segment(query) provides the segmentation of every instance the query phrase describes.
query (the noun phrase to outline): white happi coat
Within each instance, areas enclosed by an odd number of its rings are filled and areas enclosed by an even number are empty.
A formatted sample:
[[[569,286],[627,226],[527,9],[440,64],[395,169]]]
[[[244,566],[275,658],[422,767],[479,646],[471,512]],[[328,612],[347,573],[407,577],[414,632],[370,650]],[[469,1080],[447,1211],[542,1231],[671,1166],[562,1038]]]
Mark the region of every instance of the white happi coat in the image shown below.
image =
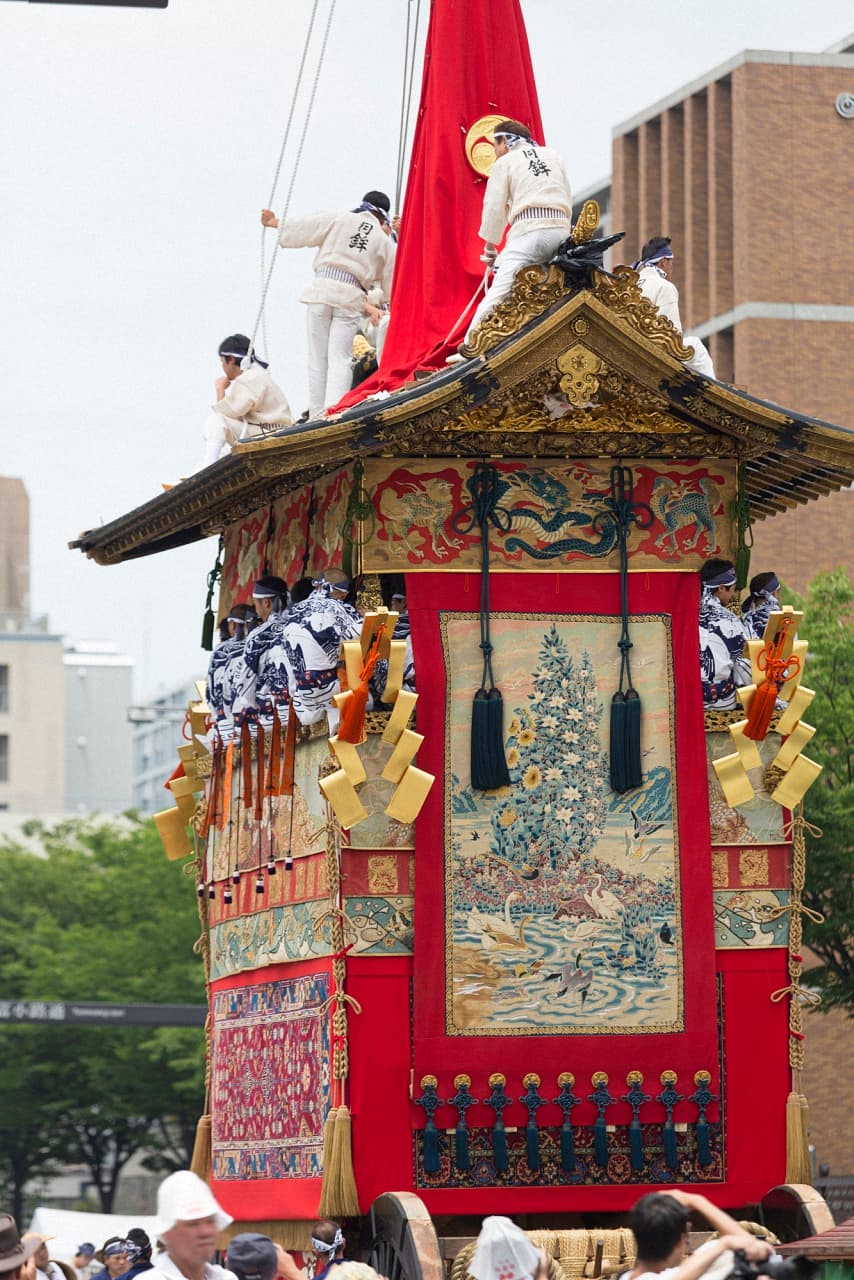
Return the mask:
[[[751,683],[751,664],[744,654],[746,640],[750,637],[743,621],[722,604],[711,588],[704,587],[701,596],[699,619],[699,651],[703,701],[705,705],[721,709],[731,709],[737,706],[736,688]]]
[[[710,354],[701,340],[694,335],[684,335],[680,316],[677,287],[654,265],[648,265],[639,270],[639,284],[642,294],[655,305],[660,314],[665,316],[682,336],[684,344],[693,349],[694,355],[684,362],[687,367],[706,376],[714,378],[715,373]]]
[[[357,639],[361,632],[362,619],[352,607],[330,596],[328,588],[324,585],[317,588],[303,601],[291,608],[283,630],[284,659],[287,672],[287,685],[292,704],[301,723],[309,726],[320,721],[330,706],[333,694],[339,691],[337,668],[342,640]]]

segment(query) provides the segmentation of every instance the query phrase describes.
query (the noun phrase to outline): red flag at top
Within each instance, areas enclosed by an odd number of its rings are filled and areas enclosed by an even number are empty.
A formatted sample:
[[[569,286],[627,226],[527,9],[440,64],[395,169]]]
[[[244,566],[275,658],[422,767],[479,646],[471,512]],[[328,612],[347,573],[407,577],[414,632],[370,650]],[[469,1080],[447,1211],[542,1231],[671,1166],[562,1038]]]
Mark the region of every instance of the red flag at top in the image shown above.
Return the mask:
[[[433,0],[426,43],[423,80],[393,280],[390,323],[379,370],[339,403],[338,410],[354,405],[376,391],[398,389],[419,368],[441,368],[446,355],[459,345],[477,301],[474,296],[485,273],[478,235],[486,178],[475,170],[470,157],[490,145],[483,138],[498,119],[513,118],[527,125],[536,141],[543,141],[541,118],[520,0]]]

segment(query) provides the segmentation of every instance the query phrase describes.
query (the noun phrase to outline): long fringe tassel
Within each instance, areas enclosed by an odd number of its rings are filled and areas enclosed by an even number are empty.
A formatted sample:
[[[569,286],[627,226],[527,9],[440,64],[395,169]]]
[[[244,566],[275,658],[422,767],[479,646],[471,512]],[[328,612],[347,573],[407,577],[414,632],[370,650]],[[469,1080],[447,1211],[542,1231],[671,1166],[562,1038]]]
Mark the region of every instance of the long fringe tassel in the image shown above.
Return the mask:
[[[212,1120],[210,1114],[203,1114],[198,1121],[190,1166],[191,1171],[205,1182],[209,1182],[212,1168]]]
[[[331,1175],[333,1160],[333,1138],[338,1109],[332,1106],[328,1111],[324,1126],[322,1163],[323,1173],[319,1210],[319,1214],[323,1217],[333,1217],[337,1211],[333,1206],[335,1198],[332,1192],[331,1181]]]
[[[808,1111],[806,1098],[793,1090],[788,1096],[786,1107],[786,1183],[811,1185],[813,1178],[809,1152],[807,1128],[807,1119]]]
[[[352,1151],[351,1115],[348,1107],[342,1104],[338,1109],[333,1131],[331,1159],[332,1161],[331,1182],[336,1194],[337,1200],[334,1217],[357,1217],[360,1211],[353,1167]]]

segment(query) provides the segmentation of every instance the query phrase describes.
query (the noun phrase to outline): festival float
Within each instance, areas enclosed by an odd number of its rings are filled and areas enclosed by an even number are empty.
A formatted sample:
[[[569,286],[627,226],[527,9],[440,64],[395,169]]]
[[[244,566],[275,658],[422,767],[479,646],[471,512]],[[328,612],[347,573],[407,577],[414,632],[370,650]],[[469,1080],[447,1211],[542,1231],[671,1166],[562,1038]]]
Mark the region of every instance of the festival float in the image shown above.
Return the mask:
[[[271,571],[288,581],[343,566],[361,580],[364,634],[342,652],[339,732],[284,717],[280,730],[218,743],[201,698],[192,704],[172,808],[157,816],[168,856],[184,858],[198,886],[209,994],[207,1135],[211,1187],[240,1230],[252,1225],[299,1249],[316,1215],[363,1216],[365,1251],[385,1276],[432,1277],[486,1213],[506,1213],[540,1229],[564,1276],[605,1273],[627,1259],[626,1210],[646,1190],[685,1185],[746,1216],[800,1213],[801,1235],[830,1225],[825,1205],[810,1186],[802,1089],[801,946],[805,795],[819,769],[808,757],[810,693],[797,612],[780,609],[750,653],[755,677],[736,712],[703,711],[698,665],[699,569],[712,556],[734,559],[745,577],[751,523],[852,484],[854,434],[687,371],[681,337],[642,296],[630,267],[602,268],[591,208],[577,219],[572,260],[521,271],[512,293],[473,334],[471,359],[445,369],[451,323],[480,277],[475,234],[484,181],[483,144],[500,113],[541,126],[521,19],[515,3],[474,5],[483,20],[518,32],[472,66],[452,3],[434,0],[387,346],[379,373],[333,413],[253,442],[71,545],[104,566],[218,536],[219,617],[250,597],[255,578]],[[429,166],[438,154],[464,236],[458,276],[420,251],[432,209]],[[402,690],[388,584],[405,584],[418,693]],[[377,656],[390,664],[385,709],[350,714]],[[448,104],[449,81],[465,98]]]

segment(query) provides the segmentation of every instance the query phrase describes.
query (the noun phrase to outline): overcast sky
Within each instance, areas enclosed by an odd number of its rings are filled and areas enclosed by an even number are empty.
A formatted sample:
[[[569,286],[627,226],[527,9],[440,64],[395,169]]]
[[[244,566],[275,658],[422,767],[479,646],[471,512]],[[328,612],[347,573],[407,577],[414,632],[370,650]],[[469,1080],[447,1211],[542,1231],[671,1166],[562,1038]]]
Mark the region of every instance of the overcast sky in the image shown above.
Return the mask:
[[[148,500],[167,482],[192,473],[202,462],[201,422],[213,395],[217,344],[230,331],[251,332],[260,299],[260,207],[267,203],[311,8],[311,0],[170,0],[166,11],[0,2],[0,109],[2,150],[0,351],[5,372],[0,414],[0,473],[24,478],[31,500],[32,607],[72,641],[93,637],[116,640],[137,660],[137,696],[143,698],[204,672],[207,660],[198,647],[206,574],[215,555],[215,541],[107,569],[65,549],[67,540]],[[852,0],[715,0],[714,6],[691,0],[522,0],[547,141],[561,150],[576,191],[610,173],[611,128],[746,48],[821,51],[854,30]],[[406,12],[414,0],[338,0],[301,167],[295,181],[291,213],[350,207],[368,187],[394,191]],[[271,365],[297,413],[306,403],[304,308],[295,300],[310,269],[311,250],[279,254],[267,310]],[[293,168],[294,146],[288,150],[275,208],[281,208]]]

